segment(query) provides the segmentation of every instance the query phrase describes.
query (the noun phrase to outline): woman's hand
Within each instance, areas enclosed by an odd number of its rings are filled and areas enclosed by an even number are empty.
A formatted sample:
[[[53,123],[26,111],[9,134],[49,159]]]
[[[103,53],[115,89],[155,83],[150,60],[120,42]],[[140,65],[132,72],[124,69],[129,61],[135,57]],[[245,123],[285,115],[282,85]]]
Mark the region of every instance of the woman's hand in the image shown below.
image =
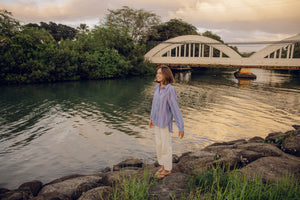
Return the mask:
[[[182,139],[184,135],[184,131],[179,131],[179,134],[178,135],[180,139]]]
[[[149,124],[149,128],[152,128],[154,124],[153,125],[152,120],[150,120]]]

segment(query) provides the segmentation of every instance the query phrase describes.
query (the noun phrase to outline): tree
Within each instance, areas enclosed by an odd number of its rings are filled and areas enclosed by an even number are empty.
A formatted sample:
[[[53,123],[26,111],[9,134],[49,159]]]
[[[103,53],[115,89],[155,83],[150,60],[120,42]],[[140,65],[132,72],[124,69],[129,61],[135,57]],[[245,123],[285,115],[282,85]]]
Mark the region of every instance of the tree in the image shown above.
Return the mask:
[[[86,24],[81,23],[79,27],[77,27],[77,30],[82,33],[88,33],[89,31],[89,26]]]
[[[160,21],[159,16],[153,13],[145,11],[146,10],[141,9],[137,10],[125,6],[121,9],[113,10],[108,10],[109,12],[110,13],[106,15],[105,24],[108,28],[112,26],[120,30],[120,31],[124,31],[128,34],[129,34],[135,44],[139,42],[148,35],[150,34],[152,26],[157,25]]]
[[[211,31],[207,31],[203,33],[202,36],[208,37],[216,40],[222,42],[220,43],[224,43],[223,39],[222,41],[221,38],[221,37],[215,34],[214,35]]]
[[[13,16],[12,13],[7,11],[8,10],[3,9],[1,10],[0,11],[0,39],[4,37],[10,37],[14,35],[18,32],[20,31],[20,23],[11,16]]]
[[[153,34],[149,35],[147,41],[164,41],[169,39],[172,38],[183,35],[198,35],[196,27],[180,19],[172,19],[165,23],[163,23],[153,27]]]

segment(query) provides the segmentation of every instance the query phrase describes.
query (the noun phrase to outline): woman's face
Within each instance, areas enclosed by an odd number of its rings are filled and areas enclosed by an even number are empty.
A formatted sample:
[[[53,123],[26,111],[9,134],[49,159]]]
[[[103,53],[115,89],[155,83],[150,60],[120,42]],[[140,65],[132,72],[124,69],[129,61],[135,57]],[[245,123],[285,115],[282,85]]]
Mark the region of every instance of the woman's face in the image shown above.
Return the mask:
[[[161,68],[160,68],[157,70],[156,79],[158,82],[162,82],[164,79],[163,74]]]

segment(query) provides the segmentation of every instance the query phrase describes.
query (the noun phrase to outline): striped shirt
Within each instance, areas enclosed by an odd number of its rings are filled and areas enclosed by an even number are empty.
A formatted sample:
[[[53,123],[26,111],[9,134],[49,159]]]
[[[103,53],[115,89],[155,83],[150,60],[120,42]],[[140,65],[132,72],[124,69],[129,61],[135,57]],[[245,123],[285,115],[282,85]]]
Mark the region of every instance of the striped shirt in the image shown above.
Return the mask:
[[[160,128],[164,128],[168,125],[170,133],[171,132],[173,132],[173,116],[174,116],[176,124],[179,130],[180,131],[184,131],[184,125],[182,116],[177,100],[177,95],[176,91],[172,85],[170,84],[167,85],[160,90],[160,83],[155,86],[154,91],[154,95],[152,104],[151,115],[150,119],[151,119],[154,125],[160,127]]]

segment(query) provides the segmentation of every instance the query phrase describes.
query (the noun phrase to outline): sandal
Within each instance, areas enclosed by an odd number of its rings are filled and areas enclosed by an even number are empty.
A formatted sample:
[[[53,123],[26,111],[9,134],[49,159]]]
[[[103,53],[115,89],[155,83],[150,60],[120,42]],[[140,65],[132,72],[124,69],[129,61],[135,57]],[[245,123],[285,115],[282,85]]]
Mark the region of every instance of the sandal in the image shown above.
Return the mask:
[[[157,176],[157,180],[158,178],[159,180],[164,178],[166,176],[172,173],[169,171],[164,170],[163,172],[158,175],[160,176]]]

